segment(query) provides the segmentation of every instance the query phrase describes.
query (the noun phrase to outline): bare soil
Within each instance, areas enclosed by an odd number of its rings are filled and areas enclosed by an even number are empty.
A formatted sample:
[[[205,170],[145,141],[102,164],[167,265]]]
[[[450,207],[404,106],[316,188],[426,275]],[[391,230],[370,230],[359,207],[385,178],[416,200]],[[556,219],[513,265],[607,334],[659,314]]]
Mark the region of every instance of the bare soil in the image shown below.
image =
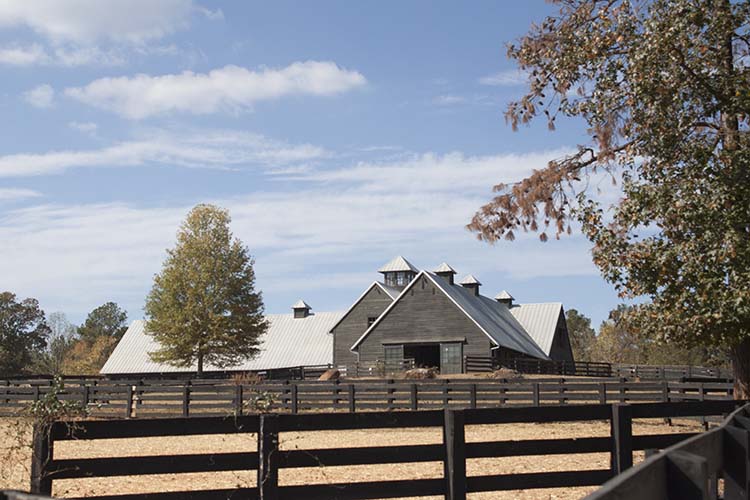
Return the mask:
[[[255,434],[233,435],[95,440],[56,442],[55,458],[83,458],[247,451],[256,450]],[[255,471],[226,472],[133,476],[55,481],[53,495],[63,497],[223,488],[255,486]],[[441,443],[441,429],[426,429],[296,432],[281,433],[281,449],[306,449]],[[426,463],[284,469],[280,470],[280,484],[287,485],[443,477],[442,462]],[[600,469],[609,467],[609,455],[605,453],[535,456],[468,460],[468,475],[504,474],[549,471]],[[546,424],[513,424],[466,427],[466,435],[469,442],[557,438],[571,438],[609,435],[609,422],[579,422]],[[29,440],[28,423],[10,419],[0,419],[0,488],[28,489],[30,448],[17,446]],[[471,499],[578,499],[597,488],[548,489],[470,494]],[[694,421],[679,421],[670,427],[659,421],[636,420],[633,425],[634,434],[697,432],[701,427]],[[642,461],[642,453],[637,453],[634,460]]]

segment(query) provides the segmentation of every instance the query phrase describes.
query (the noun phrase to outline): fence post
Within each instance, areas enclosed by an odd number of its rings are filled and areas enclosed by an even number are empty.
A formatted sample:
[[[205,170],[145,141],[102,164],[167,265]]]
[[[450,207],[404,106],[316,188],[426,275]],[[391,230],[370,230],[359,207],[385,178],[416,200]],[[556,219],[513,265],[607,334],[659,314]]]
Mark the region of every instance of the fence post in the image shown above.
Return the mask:
[[[31,465],[31,474],[30,491],[31,493],[51,495],[52,491],[52,481],[46,473],[46,467],[48,463],[52,458],[53,448],[53,443],[51,439],[50,426],[38,423],[33,425],[33,435]]]
[[[354,384],[353,383],[349,383],[347,388],[348,390],[348,400],[349,412],[353,413],[356,411],[355,388]]]
[[[706,458],[686,452],[677,450],[668,453],[666,457],[667,481],[666,480],[668,498],[673,498],[683,500],[701,500],[708,499],[708,466]]]
[[[82,398],[81,402],[83,407],[85,408],[88,406],[90,397],[89,388],[89,386],[85,385],[81,385],[82,393]]]
[[[125,418],[128,419],[132,417],[133,407],[133,400],[134,386],[130,385],[127,388],[126,407],[126,411]]]
[[[262,414],[260,420],[258,434],[258,469],[257,473],[258,497],[261,500],[278,500],[278,461],[279,439],[279,430],[278,415],[268,414]]]
[[[182,417],[189,417],[189,413],[190,391],[189,382],[186,382],[183,388],[182,412]]]
[[[292,414],[298,414],[298,388],[296,383],[292,383],[290,388],[291,390],[290,394],[291,404],[291,410]]]
[[[724,482],[724,498],[727,500],[746,500],[750,499],[750,431],[735,427],[727,426],[724,430],[723,444]]]
[[[540,405],[540,399],[539,384],[540,383],[536,382],[532,384],[532,393],[533,403],[532,403],[534,407],[539,407]]]
[[[443,432],[445,459],[444,464],[445,490],[445,496],[446,500],[466,500],[466,464],[464,416],[463,411],[446,409],[444,411],[444,421]]]
[[[470,392],[469,394],[470,398],[470,402],[469,400],[471,410],[472,409],[476,409],[477,407],[477,388],[476,384],[470,384],[469,388]]]
[[[418,387],[416,383],[412,383],[410,386],[410,404],[411,410],[415,411],[418,410]]]
[[[632,433],[632,408],[627,404],[616,403],[612,405],[611,424],[612,447],[611,458],[612,471],[615,475],[621,473],[633,466]]]
[[[234,402],[235,406],[235,416],[241,416],[243,412],[243,387],[241,383],[235,386],[235,392]]]

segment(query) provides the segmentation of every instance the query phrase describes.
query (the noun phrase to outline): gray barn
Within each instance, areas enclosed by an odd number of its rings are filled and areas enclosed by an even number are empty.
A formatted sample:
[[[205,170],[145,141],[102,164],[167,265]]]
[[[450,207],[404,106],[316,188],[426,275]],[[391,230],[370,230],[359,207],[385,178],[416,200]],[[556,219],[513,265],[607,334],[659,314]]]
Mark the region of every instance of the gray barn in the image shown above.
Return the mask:
[[[481,283],[471,274],[456,284],[454,280],[455,271],[444,262],[433,272],[419,270],[400,255],[381,268],[383,282],[372,283],[331,330],[334,338],[334,366],[351,368],[357,363],[368,366],[378,363],[393,364],[411,358],[418,366],[438,366],[442,373],[461,373],[463,356],[493,357],[500,359],[523,357],[573,361],[562,304],[558,303],[536,304],[513,304],[513,297],[504,291],[492,299],[479,294]]]

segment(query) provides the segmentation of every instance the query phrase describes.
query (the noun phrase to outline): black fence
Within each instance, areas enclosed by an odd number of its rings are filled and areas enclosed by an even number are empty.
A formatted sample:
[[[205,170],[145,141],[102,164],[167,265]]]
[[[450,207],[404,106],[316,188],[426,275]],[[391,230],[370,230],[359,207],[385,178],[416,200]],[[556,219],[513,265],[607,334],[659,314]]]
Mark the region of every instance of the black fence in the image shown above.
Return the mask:
[[[152,491],[147,498],[155,500],[182,498],[208,499],[233,497],[269,499],[362,499],[433,495],[442,495],[450,499],[465,499],[467,493],[491,491],[600,485],[632,465],[633,450],[662,449],[696,435],[692,433],[647,435],[632,435],[632,419],[722,415],[732,412],[738,404],[733,401],[706,401],[686,403],[626,404],[492,409],[442,410],[418,412],[383,412],[344,414],[269,414],[224,418],[135,420],[127,421],[83,421],[72,425],[60,421],[47,428],[35,426],[32,467],[32,493],[50,494],[54,480],[138,475],[247,470],[257,470],[257,484],[235,489],[161,493]],[[87,440],[137,438],[163,436],[217,435],[236,433],[257,434],[257,447],[255,451],[167,456],[109,457],[69,459],[55,457],[55,443],[65,440]],[[443,428],[443,442],[439,444],[284,450],[279,448],[279,433],[330,430],[428,428]],[[345,482],[293,486],[279,485],[279,470],[285,468],[322,467],[425,462],[444,462],[444,478]],[[513,441],[465,442],[465,425],[593,421],[610,421],[611,436],[570,439],[540,439]],[[566,454],[610,453],[610,467],[601,469],[466,476],[466,459]],[[126,500],[144,497],[143,495],[106,495],[107,499]],[[335,479],[335,471],[326,475]]]
[[[727,400],[733,397],[733,384],[716,382],[694,382],[686,383],[667,381],[630,382],[624,379],[578,379],[550,378],[527,380],[483,379],[436,379],[415,381],[391,379],[358,381],[265,381],[254,384],[235,383],[218,380],[169,380],[129,382],[103,381],[93,384],[82,382],[77,387],[69,383],[55,396],[60,400],[80,402],[92,417],[115,418],[146,418],[241,415],[259,410],[296,413],[315,411],[361,412],[368,411],[429,410],[451,408],[491,408],[513,406],[530,406],[591,404]],[[19,415],[32,403],[45,397],[54,387],[35,384],[0,387],[0,415]]]
[[[596,362],[577,362],[535,359],[531,358],[516,358],[501,361],[490,357],[464,356],[464,369],[465,373],[482,372],[487,372],[503,368],[511,369],[524,374],[539,374],[569,376],[604,377],[617,377],[644,380],[674,380],[697,379],[712,379],[731,380],[732,376],[731,370],[720,368],[713,368],[696,366],[658,365],[638,365],[616,364]]]
[[[672,446],[606,483],[600,490],[588,496],[585,500],[616,500],[627,498],[648,499],[652,498],[690,500],[702,500],[722,498],[726,500],[750,500],[750,403],[731,414],[721,426]],[[719,480],[723,480],[723,488],[719,488]]]

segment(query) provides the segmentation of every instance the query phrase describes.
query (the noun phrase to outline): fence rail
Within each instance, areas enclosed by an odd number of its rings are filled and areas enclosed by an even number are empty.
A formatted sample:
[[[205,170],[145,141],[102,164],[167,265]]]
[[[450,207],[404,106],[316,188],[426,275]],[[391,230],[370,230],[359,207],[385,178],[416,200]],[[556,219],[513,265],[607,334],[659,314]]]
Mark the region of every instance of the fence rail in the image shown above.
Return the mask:
[[[719,499],[719,479],[723,479],[723,490],[721,498],[728,500],[750,500],[750,403],[731,414],[721,426],[672,446],[611,480],[596,492],[586,497],[586,500],[616,500],[624,498],[646,499],[655,498],[691,500]]]
[[[233,495],[245,498],[274,499],[358,499],[432,495],[443,495],[450,499],[463,499],[471,492],[600,485],[632,464],[632,451],[670,446],[695,434],[632,435],[632,419],[721,415],[729,413],[738,405],[734,400],[630,405],[626,404],[553,407],[524,407],[495,409],[438,410],[419,412],[381,412],[346,414],[269,414],[224,418],[135,420],[116,422],[106,420],[77,422],[75,426],[62,422],[34,429],[34,450],[32,466],[32,493],[51,494],[53,481],[63,479],[238,470],[257,470],[257,485],[234,490],[213,490],[193,492],[150,493],[148,498],[157,500],[177,498],[226,498]],[[167,456],[111,457],[80,459],[57,459],[54,452],[56,442],[71,439],[86,440],[237,433],[257,434],[256,451]],[[322,449],[279,450],[279,433],[363,429],[397,429],[439,427],[443,429],[443,442],[439,444]],[[410,479],[293,486],[279,485],[279,469],[306,467],[434,462],[444,463],[444,477],[439,479]],[[611,422],[611,436],[576,439],[539,439],[516,441],[466,442],[464,428],[469,425],[592,421],[607,420]],[[478,458],[585,453],[609,452],[611,467],[602,469],[466,476],[466,459]],[[132,495],[107,495],[109,499],[125,500],[136,497]]]
[[[565,380],[567,379],[510,380],[437,379],[416,381],[387,379],[375,381],[346,382],[334,381],[290,381],[253,384],[235,384],[230,381],[205,380],[183,381],[157,381],[119,384],[114,381],[103,381],[95,385],[66,386],[57,396],[60,400],[77,401],[87,408],[92,417],[129,418],[145,418],[240,415],[254,412],[263,404],[263,410],[293,413],[316,411],[360,412],[365,411],[431,410],[449,408],[487,408],[521,406],[573,405],[590,404],[728,400],[733,398],[733,385],[725,382],[693,382],[685,383],[668,381],[630,382],[624,379]],[[54,387],[37,385],[19,386],[0,387],[0,415],[17,415],[32,402],[43,398]]]
[[[730,380],[732,376],[731,370],[696,366],[660,365],[641,365],[617,364],[594,362],[575,362],[521,358],[500,361],[492,357],[464,356],[464,369],[465,373],[493,371],[502,367],[512,369],[521,373],[570,376],[605,377],[621,377],[644,380],[677,380],[698,378]]]

